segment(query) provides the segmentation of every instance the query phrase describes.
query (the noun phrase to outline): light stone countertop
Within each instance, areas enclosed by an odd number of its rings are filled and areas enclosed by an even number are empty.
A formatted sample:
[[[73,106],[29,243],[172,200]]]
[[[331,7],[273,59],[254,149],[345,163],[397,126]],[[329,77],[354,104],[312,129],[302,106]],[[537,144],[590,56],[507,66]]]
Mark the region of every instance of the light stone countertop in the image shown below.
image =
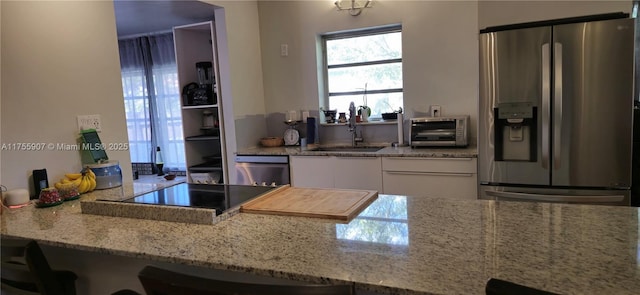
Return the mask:
[[[316,148],[328,146],[332,147],[339,146],[348,147],[348,145],[341,144],[319,145],[308,145],[307,147],[293,146],[267,147],[256,147],[248,148],[237,151],[236,155],[281,155],[304,156],[343,156],[366,157],[435,157],[442,158],[446,157],[455,158],[477,158],[477,148],[472,146],[466,147],[436,148],[412,148],[408,146],[400,147],[393,147],[387,143],[385,144],[367,144],[373,146],[386,146],[380,150],[375,152],[365,152],[351,151],[347,152],[327,151],[315,151]]]
[[[91,201],[106,195],[133,194],[134,188],[97,191],[55,207],[34,209],[33,205],[17,209],[4,209],[1,215],[1,232],[3,236],[33,239],[50,246],[211,268],[238,271],[260,275],[320,283],[354,282],[357,289],[392,294],[484,294],[484,285],[489,278],[494,277],[562,294],[636,294],[640,289],[639,208],[557,204],[452,200],[435,198],[382,195],[355,219],[347,224],[318,219],[241,213],[213,225],[205,225],[81,214],[80,202]]]

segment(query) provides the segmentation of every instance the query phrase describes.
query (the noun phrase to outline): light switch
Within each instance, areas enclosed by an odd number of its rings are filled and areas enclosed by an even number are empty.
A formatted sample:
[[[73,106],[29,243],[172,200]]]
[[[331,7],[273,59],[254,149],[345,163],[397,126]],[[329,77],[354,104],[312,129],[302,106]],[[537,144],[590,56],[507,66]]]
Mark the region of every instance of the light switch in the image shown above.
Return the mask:
[[[281,53],[280,53],[282,57],[284,57],[288,56],[288,44],[281,44]]]

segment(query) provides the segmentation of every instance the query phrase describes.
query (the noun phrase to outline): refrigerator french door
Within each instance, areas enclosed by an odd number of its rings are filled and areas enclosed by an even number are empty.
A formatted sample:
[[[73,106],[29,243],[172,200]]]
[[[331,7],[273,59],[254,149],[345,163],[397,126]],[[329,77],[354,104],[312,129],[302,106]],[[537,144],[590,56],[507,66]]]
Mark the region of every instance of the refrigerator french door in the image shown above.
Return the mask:
[[[526,27],[517,29],[496,28],[480,31],[480,74],[478,154],[479,168],[478,174],[480,198],[486,199],[629,205],[631,179],[634,42],[634,24],[632,18],[615,19],[575,23],[563,23],[559,20],[555,25]]]

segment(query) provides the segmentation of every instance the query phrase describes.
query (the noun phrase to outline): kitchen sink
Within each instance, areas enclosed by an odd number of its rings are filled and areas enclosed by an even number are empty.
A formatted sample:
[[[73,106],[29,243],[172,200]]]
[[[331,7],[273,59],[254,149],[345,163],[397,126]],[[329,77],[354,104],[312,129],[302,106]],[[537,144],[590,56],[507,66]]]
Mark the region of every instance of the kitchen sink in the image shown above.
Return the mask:
[[[349,146],[339,146],[337,147],[319,147],[309,151],[333,152],[360,152],[371,153],[376,152],[386,147],[382,146],[355,146],[357,147]]]

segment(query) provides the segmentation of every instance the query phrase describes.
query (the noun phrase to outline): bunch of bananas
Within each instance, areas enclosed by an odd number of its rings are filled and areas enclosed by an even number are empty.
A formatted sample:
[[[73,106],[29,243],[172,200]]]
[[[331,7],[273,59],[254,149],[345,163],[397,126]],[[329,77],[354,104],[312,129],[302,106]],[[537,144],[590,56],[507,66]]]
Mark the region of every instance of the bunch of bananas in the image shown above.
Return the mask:
[[[94,173],[91,169],[87,168],[80,173],[69,173],[65,174],[65,178],[58,182],[53,185],[59,190],[67,190],[76,187],[80,194],[93,191],[96,187],[96,177]]]

